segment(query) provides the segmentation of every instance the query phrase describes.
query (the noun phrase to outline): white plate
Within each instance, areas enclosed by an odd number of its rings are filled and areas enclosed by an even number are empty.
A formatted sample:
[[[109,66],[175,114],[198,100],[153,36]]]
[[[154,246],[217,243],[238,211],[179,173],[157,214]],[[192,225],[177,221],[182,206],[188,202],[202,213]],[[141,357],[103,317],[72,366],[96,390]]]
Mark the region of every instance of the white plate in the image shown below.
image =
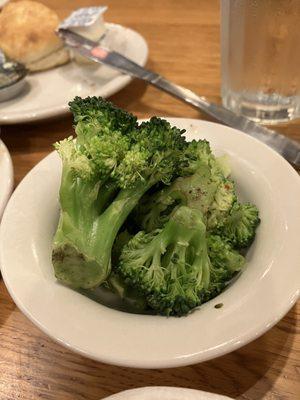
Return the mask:
[[[187,138],[207,138],[218,153],[230,153],[233,175],[242,199],[254,202],[259,207],[262,221],[255,241],[247,255],[247,267],[233,285],[213,300],[205,304],[188,316],[180,318],[130,314],[105,307],[56,282],[51,265],[51,241],[57,225],[59,211],[58,194],[60,181],[61,165],[57,154],[51,154],[38,164],[24,179],[13,194],[4,214],[0,234],[0,262],[4,280],[11,295],[19,308],[41,329],[58,342],[83,355],[100,361],[124,366],[148,368],[173,367],[196,363],[222,355],[238,348],[261,335],[283,317],[298,298],[300,285],[300,271],[299,267],[300,253],[299,239],[300,223],[300,178],[284,159],[265,145],[241,132],[216,124],[197,120],[169,118],[170,123],[188,130]],[[218,303],[224,303],[223,307],[218,309],[214,307]]]
[[[132,78],[109,68],[95,63],[95,65],[80,65],[74,62],[71,62],[66,65],[49,70],[29,75],[25,86],[21,94],[14,98],[8,101],[0,103],[0,124],[12,124],[33,121],[60,115],[68,112],[68,102],[77,95],[83,97],[92,95],[106,97],[110,96],[124,87],[130,82]],[[148,55],[148,47],[144,38],[138,33],[132,30],[116,24],[106,23],[108,36],[111,40],[113,49],[118,51],[142,66],[146,63]]]
[[[0,221],[7,202],[12,191],[13,187],[13,168],[11,159],[8,150],[4,144],[0,139]]]
[[[0,0],[0,10],[6,3],[10,0]]]
[[[217,394],[201,391],[191,389],[172,387],[157,387],[153,386],[151,387],[146,387],[123,391],[114,395],[108,397],[102,400],[229,400],[231,398]]]

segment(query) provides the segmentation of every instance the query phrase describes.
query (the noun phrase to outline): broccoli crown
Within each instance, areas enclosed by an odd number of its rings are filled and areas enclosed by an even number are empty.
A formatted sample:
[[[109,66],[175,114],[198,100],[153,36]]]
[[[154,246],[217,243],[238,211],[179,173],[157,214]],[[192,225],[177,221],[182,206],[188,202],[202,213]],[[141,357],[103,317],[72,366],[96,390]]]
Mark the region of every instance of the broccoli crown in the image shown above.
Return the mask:
[[[209,165],[210,163],[215,161],[215,157],[212,153],[209,142],[206,140],[194,140],[189,142],[183,154],[180,167],[180,176],[190,175],[196,172],[198,169],[204,165]]]
[[[119,265],[116,270],[124,279],[126,284],[145,294],[148,303],[151,308],[164,315],[185,315],[192,309],[220,293],[233,277],[244,266],[244,257],[234,250],[229,243],[225,241],[219,236],[207,233],[202,214],[199,210],[193,209],[181,205],[170,217],[164,228],[155,230],[149,233],[142,231],[138,232],[122,249]]]
[[[244,257],[232,248],[231,244],[221,238],[219,235],[209,234],[207,238],[208,249],[212,265],[216,273],[224,274],[222,280],[231,279],[231,274],[241,269],[244,263]]]
[[[117,108],[110,103],[101,98],[91,97],[84,99],[77,97],[70,103],[70,108],[73,113],[75,125],[75,131],[77,135],[76,141],[76,145],[79,150],[90,159],[98,173],[103,177],[114,177],[115,170],[130,148],[130,143],[129,132],[135,129],[136,125],[136,117],[124,111]]]
[[[156,230],[148,234],[142,231],[132,238],[122,251],[118,270],[128,284],[146,294],[149,306],[162,314],[169,315],[183,315],[193,308],[200,304],[200,293],[209,288],[210,272],[210,261],[208,256],[205,236],[206,231],[201,212],[181,205],[170,218],[163,229]]]
[[[183,150],[187,146],[183,135],[185,131],[171,126],[166,120],[154,117],[138,126],[135,117],[101,98],[91,97],[84,99],[77,97],[69,104],[73,113],[76,129],[78,144],[84,148],[84,153],[94,160],[102,174],[109,173],[119,183],[120,187],[126,188],[134,186],[138,181],[147,180],[151,177],[157,181],[160,180],[168,184],[174,174]]]
[[[54,144],[62,160],[63,167],[60,191],[61,215],[53,246],[53,262],[57,278],[64,283],[74,287],[87,289],[99,285],[107,278],[111,268],[111,250],[117,234],[127,217],[144,193],[157,182],[169,182],[176,172],[176,168],[186,143],[181,130],[172,127],[165,121],[155,117],[139,126],[134,116],[117,108],[102,98],[90,97],[83,99],[77,97],[69,104],[74,117],[76,139],[70,138]]]
[[[112,132],[119,131],[126,134],[132,131],[137,126],[137,118],[131,114],[117,107],[110,102],[100,97],[89,97],[83,98],[76,96],[73,101],[69,102],[70,111],[72,112],[75,125],[78,125],[81,121],[90,126],[93,131],[94,128],[103,133],[107,132],[108,134]]]
[[[200,210],[203,214],[205,222],[209,230],[218,225],[228,213],[236,199],[235,188],[232,181],[224,176],[222,171],[215,160],[212,157],[209,162],[197,160],[197,168],[193,174],[175,179],[170,186],[164,188],[153,194],[142,199],[135,213],[135,217],[140,227],[148,232],[156,228],[162,227],[169,217],[172,212],[181,205],[185,205],[192,208]]]
[[[115,181],[120,188],[131,188],[139,182],[149,181],[169,183],[175,173],[183,151],[187,144],[183,135],[184,131],[172,126],[165,120],[155,117],[139,126],[136,121],[136,117],[118,108],[101,98],[91,97],[84,99],[77,97],[70,103],[70,108],[73,113],[77,137],[73,144],[72,165],[73,170],[78,164],[79,160],[81,165],[86,160],[84,167],[89,167],[89,174],[96,174],[103,179],[109,178]],[[55,146],[63,159],[68,161],[62,152],[70,150],[72,137],[68,139],[69,149],[65,148],[66,141],[59,142]]]
[[[208,245],[208,250],[212,266],[211,271],[211,277],[209,289],[208,294],[210,298],[215,296],[220,293],[229,282],[232,278],[236,272],[240,271],[244,265],[245,261],[244,257],[234,250],[229,243],[223,240],[220,236],[216,235],[208,235],[207,241]]]
[[[255,236],[256,229],[260,222],[259,213],[257,207],[254,205],[249,203],[243,204],[236,202],[235,203],[226,217],[217,228],[216,232],[223,237],[231,243],[233,247],[238,248],[244,248],[250,246]]]
[[[171,150],[175,148],[181,150],[185,149],[188,144],[187,143],[184,136],[185,130],[182,130],[176,127],[171,126],[169,122],[165,120],[158,117],[152,117],[149,121],[145,121],[140,124],[138,130],[134,131],[132,135],[134,141],[139,144],[140,148],[153,154],[154,157],[159,155],[155,152]]]
[[[63,162],[63,166],[73,173],[76,177],[84,179],[89,180],[97,176],[97,172],[93,160],[89,159],[78,147],[74,141],[72,136],[54,144],[54,147],[57,151]]]
[[[165,120],[153,116],[149,121],[141,123],[139,127],[131,132],[130,137],[132,146],[123,159],[115,174],[118,176],[124,187],[129,187],[135,184],[137,181],[150,179],[156,182],[160,181],[168,184],[171,180],[176,172],[178,165],[182,156],[182,151],[187,145],[183,134],[185,131],[172,126]],[[131,174],[131,179],[126,178]]]

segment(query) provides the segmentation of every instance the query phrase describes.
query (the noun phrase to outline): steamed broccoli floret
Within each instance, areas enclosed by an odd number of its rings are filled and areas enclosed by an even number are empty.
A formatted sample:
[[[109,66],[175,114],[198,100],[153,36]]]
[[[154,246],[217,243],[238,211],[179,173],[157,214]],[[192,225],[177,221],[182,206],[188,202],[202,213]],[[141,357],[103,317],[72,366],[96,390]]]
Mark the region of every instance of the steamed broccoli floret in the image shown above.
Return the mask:
[[[126,134],[132,131],[137,125],[137,118],[131,114],[117,107],[110,102],[100,97],[88,97],[84,99],[77,96],[69,103],[70,111],[72,112],[76,128],[85,130],[89,126],[90,131],[97,130],[97,134],[100,130],[102,134],[110,134],[113,132],[121,132],[122,134]]]
[[[250,246],[250,245],[254,239],[256,229],[260,222],[258,210],[256,206],[249,203],[243,204],[236,202],[231,209],[230,212],[217,229],[217,233],[219,234],[231,243],[233,247],[238,248],[244,248]]]
[[[232,181],[223,175],[223,171],[219,163],[211,153],[208,142],[204,141],[194,142],[190,143],[185,151],[184,162],[184,173],[193,172],[192,175],[188,175],[183,177],[179,177],[173,181],[171,185],[151,195],[146,195],[141,200],[135,212],[135,217],[142,229],[149,232],[156,228],[162,227],[169,217],[172,212],[180,205],[185,205],[200,210],[203,214],[205,222],[210,230],[218,225],[223,218],[227,215],[236,199],[235,189]]]
[[[188,145],[183,153],[182,160],[180,166],[180,176],[190,175],[196,172],[200,169],[205,165],[210,166],[214,171],[222,174],[226,178],[230,175],[231,169],[229,163],[228,156],[224,155],[216,158],[211,149],[208,141],[204,139],[198,140],[192,140]]]
[[[244,263],[244,258],[234,250],[218,236],[207,234],[201,211],[182,206],[173,213],[163,229],[158,229],[150,233],[140,232],[125,245],[121,253],[119,266],[116,270],[124,279],[126,284],[135,288],[146,295],[147,301],[151,308],[164,315],[183,315],[202,303],[216,296],[229,282],[237,271],[241,269]]]
[[[123,249],[118,270],[128,284],[146,294],[149,305],[159,313],[167,315],[183,315],[193,308],[200,304],[199,294],[203,290],[208,289],[210,277],[210,261],[208,256],[205,236],[206,229],[200,212],[182,206],[172,215],[164,228],[147,234],[141,230]]]
[[[209,288],[205,295],[206,299],[207,300],[219,294],[229,282],[231,280],[235,273],[241,270],[245,262],[244,257],[234,250],[229,243],[225,241],[219,236],[210,234],[207,238],[208,251],[210,258],[211,264],[210,283]]]
[[[209,142],[205,140],[197,140],[199,141],[194,140],[188,143],[188,145],[183,154],[182,160],[180,166],[179,165],[180,171],[180,176],[190,175],[196,172],[200,168],[204,165],[210,165],[211,162],[215,163],[215,158],[211,150]]]
[[[111,270],[111,249],[117,234],[127,217],[144,193],[152,186],[161,181],[166,183],[172,179],[186,144],[181,130],[171,127],[169,123],[158,118],[153,118],[149,121],[137,126],[135,117],[119,109],[102,99],[93,97],[84,99],[77,98],[69,104],[75,120],[76,140],[68,139],[56,144],[56,148],[61,157],[63,166],[60,193],[61,215],[53,246],[53,263],[57,280],[76,288],[93,288],[105,281]]]

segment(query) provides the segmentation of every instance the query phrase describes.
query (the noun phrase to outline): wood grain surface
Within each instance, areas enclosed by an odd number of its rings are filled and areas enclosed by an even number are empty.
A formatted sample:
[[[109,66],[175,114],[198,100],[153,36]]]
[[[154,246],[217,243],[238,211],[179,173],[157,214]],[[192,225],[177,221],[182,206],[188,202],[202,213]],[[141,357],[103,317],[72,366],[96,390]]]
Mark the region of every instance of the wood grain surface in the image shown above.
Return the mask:
[[[179,386],[216,392],[238,399],[252,400],[265,399],[295,400],[300,398],[300,304],[296,305],[273,329],[255,341],[239,350],[215,360],[184,368],[161,370],[142,370],[115,367],[92,361],[77,355],[55,343],[38,329],[17,309],[1,280],[0,285],[0,400],[34,400],[38,399],[61,400],[95,400],[126,389],[151,385]],[[105,0],[109,8],[105,20],[123,24],[140,32],[149,43],[150,53],[148,66],[172,80],[206,96],[213,101],[220,102],[219,0]],[[1,128],[1,137],[10,150],[14,162],[16,186],[32,167],[52,150],[52,143],[69,135],[72,130],[70,117],[66,116],[60,119],[25,125],[25,124]],[[133,81],[130,85],[110,98],[114,103],[142,117],[154,115],[201,118],[208,119],[205,115],[138,81]],[[62,18],[74,8],[86,5],[100,4],[96,1],[80,0],[54,0],[43,2],[56,9]],[[295,121],[277,128],[286,135],[300,140],[300,121]]]

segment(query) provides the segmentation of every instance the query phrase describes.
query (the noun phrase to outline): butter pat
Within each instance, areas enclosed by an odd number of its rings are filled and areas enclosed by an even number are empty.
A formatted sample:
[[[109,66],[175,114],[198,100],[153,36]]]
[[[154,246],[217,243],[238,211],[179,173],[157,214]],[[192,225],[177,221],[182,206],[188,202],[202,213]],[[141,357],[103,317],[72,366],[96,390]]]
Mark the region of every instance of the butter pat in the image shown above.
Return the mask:
[[[103,17],[104,12],[107,10],[107,6],[101,6],[97,7],[91,7],[81,8],[75,11],[66,19],[58,27],[68,29],[88,39],[98,42],[105,32],[105,25]],[[75,52],[73,52],[73,57],[76,62],[83,64],[94,64],[93,62],[83,57]]]

